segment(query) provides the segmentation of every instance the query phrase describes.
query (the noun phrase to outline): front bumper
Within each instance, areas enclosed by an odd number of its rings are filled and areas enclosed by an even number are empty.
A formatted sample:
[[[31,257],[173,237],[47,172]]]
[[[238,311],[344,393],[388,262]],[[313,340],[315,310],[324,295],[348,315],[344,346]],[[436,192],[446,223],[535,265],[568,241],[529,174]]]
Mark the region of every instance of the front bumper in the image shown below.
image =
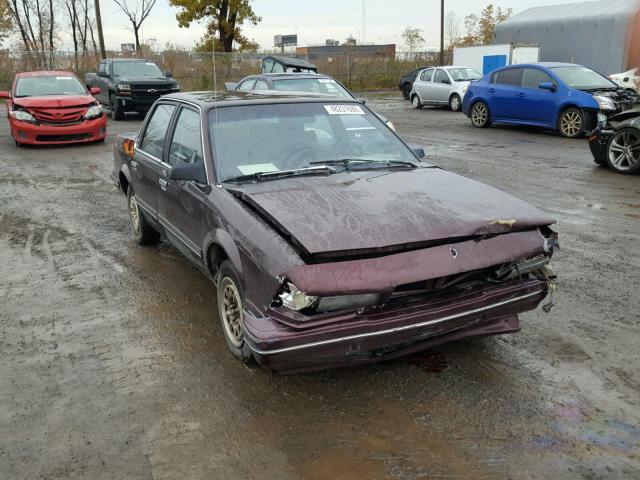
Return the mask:
[[[19,121],[11,118],[9,119],[11,131],[14,138],[19,144],[38,145],[50,145],[93,142],[103,140],[106,136],[107,117],[103,114],[102,116],[96,119],[84,121],[74,125],[53,125],[33,124]]]
[[[254,317],[245,311],[244,320],[245,338],[258,363],[281,373],[295,373],[385,360],[425,349],[435,345],[463,338],[511,333],[519,330],[518,313],[535,309],[548,293],[548,284],[545,280],[529,279],[496,285],[477,291],[434,297],[407,298],[395,301],[378,310],[373,310],[359,314],[353,320],[329,324],[307,329],[297,329],[286,326],[271,317]]]
[[[613,132],[612,130],[596,128],[589,137],[589,147],[594,158],[594,162],[599,165],[602,165],[606,164],[606,158],[608,145]]]

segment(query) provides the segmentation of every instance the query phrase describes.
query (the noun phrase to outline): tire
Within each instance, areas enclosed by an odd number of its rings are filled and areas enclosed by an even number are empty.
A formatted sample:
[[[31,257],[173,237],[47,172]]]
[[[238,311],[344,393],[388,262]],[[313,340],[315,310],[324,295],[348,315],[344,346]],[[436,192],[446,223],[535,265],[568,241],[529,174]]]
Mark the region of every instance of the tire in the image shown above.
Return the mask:
[[[405,100],[409,100],[410,98],[410,94],[412,89],[412,85],[408,83],[402,87],[402,93]]]
[[[233,266],[230,261],[224,260],[221,264],[217,276],[217,294],[218,314],[227,346],[234,357],[245,363],[250,363],[253,357],[250,347],[244,338],[243,323],[243,304],[244,298],[239,278]]]
[[[415,93],[411,99],[412,105],[412,107],[415,109],[422,109],[422,103],[419,96],[416,94]]]
[[[127,191],[127,205],[131,222],[133,235],[137,243],[141,245],[145,245],[157,243],[160,238],[160,234],[149,224],[144,216],[140,211],[140,209],[137,203],[135,193],[132,186],[130,184]]]
[[[472,107],[470,111],[470,116],[472,125],[477,128],[487,128],[490,124],[490,114],[488,106],[483,101],[477,101]]]
[[[122,120],[124,117],[124,112],[120,104],[116,99],[114,95],[111,95],[109,104],[110,108],[111,118],[114,120]]]
[[[609,167],[617,173],[628,174],[635,174],[640,172],[640,131],[631,127],[626,127],[616,131],[611,138],[607,147],[606,160]]]
[[[450,110],[454,112],[458,112],[461,110],[462,106],[462,102],[459,95],[457,94],[452,94],[449,100],[449,106]]]
[[[582,111],[576,108],[569,108],[560,114],[558,121],[558,129],[561,135],[567,138],[576,138],[584,134],[585,121],[585,117]]]

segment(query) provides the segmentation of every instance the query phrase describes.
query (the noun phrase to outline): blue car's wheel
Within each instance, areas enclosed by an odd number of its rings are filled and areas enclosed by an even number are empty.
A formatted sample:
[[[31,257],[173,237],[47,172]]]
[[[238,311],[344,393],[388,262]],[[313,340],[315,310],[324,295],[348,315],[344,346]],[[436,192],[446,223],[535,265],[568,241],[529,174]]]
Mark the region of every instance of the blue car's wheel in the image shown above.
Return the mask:
[[[484,128],[490,125],[490,115],[488,107],[484,102],[478,101],[473,105],[471,109],[470,114],[471,121],[473,126],[477,128]]]
[[[564,111],[563,111],[559,118],[558,125],[558,129],[563,136],[569,138],[575,138],[581,136],[584,132],[584,124],[585,122],[583,112],[576,108],[570,108]]]

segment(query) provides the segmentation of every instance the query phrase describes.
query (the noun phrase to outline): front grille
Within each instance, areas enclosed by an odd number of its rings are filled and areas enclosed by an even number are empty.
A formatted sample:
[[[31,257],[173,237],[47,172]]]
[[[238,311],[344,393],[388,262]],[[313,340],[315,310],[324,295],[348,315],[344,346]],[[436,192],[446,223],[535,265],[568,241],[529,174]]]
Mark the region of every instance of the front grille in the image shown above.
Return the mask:
[[[81,108],[75,108],[62,111],[56,108],[56,111],[42,110],[32,110],[32,113],[39,122],[55,125],[70,125],[82,122],[82,116],[86,110],[86,106]]]
[[[134,98],[149,99],[156,99],[163,95],[170,93],[172,91],[170,87],[165,85],[149,85],[141,84],[132,86],[132,95]]]
[[[53,135],[37,135],[36,141],[45,142],[65,142],[87,140],[93,137],[91,133],[83,133],[81,134]]]

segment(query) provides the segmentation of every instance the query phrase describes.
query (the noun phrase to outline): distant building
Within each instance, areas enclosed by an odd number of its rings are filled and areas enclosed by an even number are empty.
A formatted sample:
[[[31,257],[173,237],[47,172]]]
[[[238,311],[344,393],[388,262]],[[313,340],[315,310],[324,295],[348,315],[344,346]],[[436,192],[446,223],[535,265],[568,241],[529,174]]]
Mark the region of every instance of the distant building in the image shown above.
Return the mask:
[[[336,57],[348,54],[353,56],[362,55],[371,56],[371,55],[390,58],[395,58],[396,52],[396,44],[387,44],[385,45],[351,45],[347,46],[339,45],[326,45],[303,47],[296,47],[296,55],[304,55],[311,59],[317,59],[321,57]]]
[[[533,43],[541,45],[541,61],[552,61],[576,63],[589,67],[606,75],[625,71],[640,66],[640,0],[601,0],[531,8],[497,25],[494,44],[521,43]]]
[[[135,51],[135,44],[131,43],[122,43],[121,46],[121,52],[124,53],[134,53]]]

